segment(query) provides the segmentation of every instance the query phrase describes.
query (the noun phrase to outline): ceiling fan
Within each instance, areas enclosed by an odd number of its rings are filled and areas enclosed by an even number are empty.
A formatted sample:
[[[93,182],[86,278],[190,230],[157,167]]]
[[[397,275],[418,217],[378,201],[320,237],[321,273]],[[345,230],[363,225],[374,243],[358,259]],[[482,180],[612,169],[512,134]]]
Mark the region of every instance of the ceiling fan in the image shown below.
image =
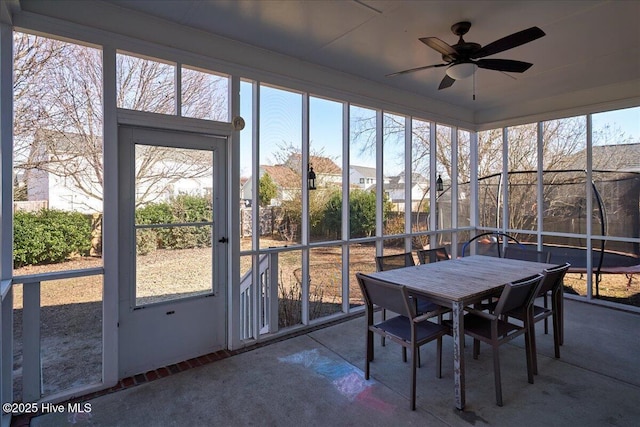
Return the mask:
[[[495,41],[483,47],[477,43],[463,41],[463,36],[470,30],[471,22],[463,21],[452,25],[451,29],[453,33],[459,37],[458,43],[451,45],[436,37],[424,37],[419,40],[441,54],[444,63],[424,66],[393,73],[386,75],[390,77],[400,75],[431,68],[448,67],[445,76],[439,86],[439,90],[452,86],[455,81],[473,75],[477,68],[481,68],[506,72],[522,73],[534,64],[521,61],[502,59],[481,59],[488,56],[525,44],[544,36],[544,32],[539,27],[532,27],[512,34]]]

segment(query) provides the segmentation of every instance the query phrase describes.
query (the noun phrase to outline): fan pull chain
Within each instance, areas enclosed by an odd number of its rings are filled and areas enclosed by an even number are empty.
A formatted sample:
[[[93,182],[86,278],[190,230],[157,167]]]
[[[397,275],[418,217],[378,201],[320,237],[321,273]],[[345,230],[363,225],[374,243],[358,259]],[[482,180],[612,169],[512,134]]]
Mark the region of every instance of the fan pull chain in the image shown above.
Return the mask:
[[[474,71],[473,76],[473,99],[475,102],[476,98],[475,90],[476,86],[476,74]]]

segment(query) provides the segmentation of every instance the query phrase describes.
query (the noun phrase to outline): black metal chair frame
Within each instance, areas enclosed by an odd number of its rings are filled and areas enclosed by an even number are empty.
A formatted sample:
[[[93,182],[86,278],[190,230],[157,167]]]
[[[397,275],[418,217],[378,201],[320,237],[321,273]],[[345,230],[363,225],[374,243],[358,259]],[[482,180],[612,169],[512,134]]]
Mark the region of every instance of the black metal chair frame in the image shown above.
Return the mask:
[[[490,232],[487,232],[479,234],[470,239],[462,246],[461,255],[463,257],[468,246],[474,241],[486,236],[492,236],[496,237],[497,243],[498,257],[502,257],[501,248],[502,245],[500,241],[501,236],[503,239],[512,240],[518,245],[524,248],[524,246],[514,237],[506,233],[494,231]]]
[[[378,271],[383,271],[396,268],[415,266],[415,261],[410,251],[405,253],[386,255],[376,257],[376,266]],[[443,313],[444,313],[450,310],[444,307],[439,306],[432,302],[423,298],[410,296],[411,301],[413,301],[418,314],[430,317],[438,317],[438,323],[441,323]],[[384,262],[391,260],[402,260],[402,263],[388,265]],[[382,319],[386,320],[386,310],[382,307]],[[382,346],[385,346],[385,337],[381,336],[381,342]],[[406,349],[403,349],[403,359],[406,363]],[[420,367],[420,359],[418,354],[418,364]]]
[[[450,332],[446,326],[428,321],[429,315],[418,315],[406,287],[373,278],[357,272],[356,277],[364,298],[366,306],[367,332],[365,370],[365,379],[370,379],[370,364],[374,359],[374,346],[373,333],[378,334],[402,346],[405,354],[408,348],[411,352],[411,389],[410,406],[413,411],[416,407],[416,373],[419,348],[423,345],[437,339],[436,377],[441,378],[442,352],[442,337]],[[399,315],[375,324],[373,316],[376,305]]]
[[[497,406],[503,406],[499,354],[499,347],[519,336],[525,334],[525,349],[527,365],[528,383],[534,383],[534,364],[533,345],[531,340],[532,310],[533,301],[541,285],[542,275],[538,275],[519,281],[506,284],[492,313],[470,308],[466,308],[467,313],[464,320],[465,328],[465,333],[473,338],[473,358],[478,359],[481,341],[491,345],[493,352],[494,375],[496,399]],[[502,314],[518,311],[525,312],[522,325],[510,323]]]
[[[436,248],[417,250],[416,254],[417,254],[420,264],[426,264],[428,263],[449,260],[449,256],[445,247],[440,247]]]
[[[527,248],[522,245],[507,245],[504,251],[503,257],[506,258],[545,263],[550,263],[551,257],[551,252],[547,251],[539,251],[536,249],[531,249]]]
[[[555,358],[560,358],[560,345],[562,345],[562,319],[563,279],[570,266],[569,262],[556,267],[544,270],[542,280],[539,288],[534,298],[543,297],[545,306],[541,307],[533,303],[531,309],[530,330],[531,338],[534,374],[538,374],[537,363],[537,356],[535,334],[535,323],[544,320],[545,322],[545,334],[548,334],[547,322],[548,318],[553,316],[552,320]],[[523,321],[525,313],[519,312],[509,312],[504,315]],[[551,293],[552,308],[548,308],[547,303],[547,295]]]

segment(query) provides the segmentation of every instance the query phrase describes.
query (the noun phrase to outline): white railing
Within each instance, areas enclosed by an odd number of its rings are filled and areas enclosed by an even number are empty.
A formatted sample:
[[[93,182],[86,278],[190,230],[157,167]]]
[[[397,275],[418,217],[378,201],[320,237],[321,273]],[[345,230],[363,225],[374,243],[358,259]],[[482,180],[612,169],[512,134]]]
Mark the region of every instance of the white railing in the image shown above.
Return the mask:
[[[258,277],[254,282],[253,269],[249,271],[241,278],[240,287],[240,334],[242,340],[257,338],[255,331],[261,334],[276,332],[278,328],[278,308],[277,287],[278,253],[271,253],[259,256],[258,269]]]
[[[41,309],[41,282],[98,275],[104,274],[104,269],[100,267],[87,269],[71,270],[13,277],[13,285],[23,283],[23,299],[22,332],[23,342],[22,349],[23,353],[22,372],[22,402],[37,402],[43,397],[42,392],[41,325],[40,319]]]

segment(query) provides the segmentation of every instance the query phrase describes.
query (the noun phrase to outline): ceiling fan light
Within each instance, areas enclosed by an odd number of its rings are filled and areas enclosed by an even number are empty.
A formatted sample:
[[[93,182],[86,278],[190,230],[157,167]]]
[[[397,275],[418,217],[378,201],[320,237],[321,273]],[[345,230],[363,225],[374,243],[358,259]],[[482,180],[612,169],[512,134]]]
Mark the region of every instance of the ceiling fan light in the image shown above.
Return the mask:
[[[473,75],[478,67],[475,63],[461,63],[459,64],[454,64],[447,68],[446,73],[448,76],[456,80],[459,80],[467,78]]]

